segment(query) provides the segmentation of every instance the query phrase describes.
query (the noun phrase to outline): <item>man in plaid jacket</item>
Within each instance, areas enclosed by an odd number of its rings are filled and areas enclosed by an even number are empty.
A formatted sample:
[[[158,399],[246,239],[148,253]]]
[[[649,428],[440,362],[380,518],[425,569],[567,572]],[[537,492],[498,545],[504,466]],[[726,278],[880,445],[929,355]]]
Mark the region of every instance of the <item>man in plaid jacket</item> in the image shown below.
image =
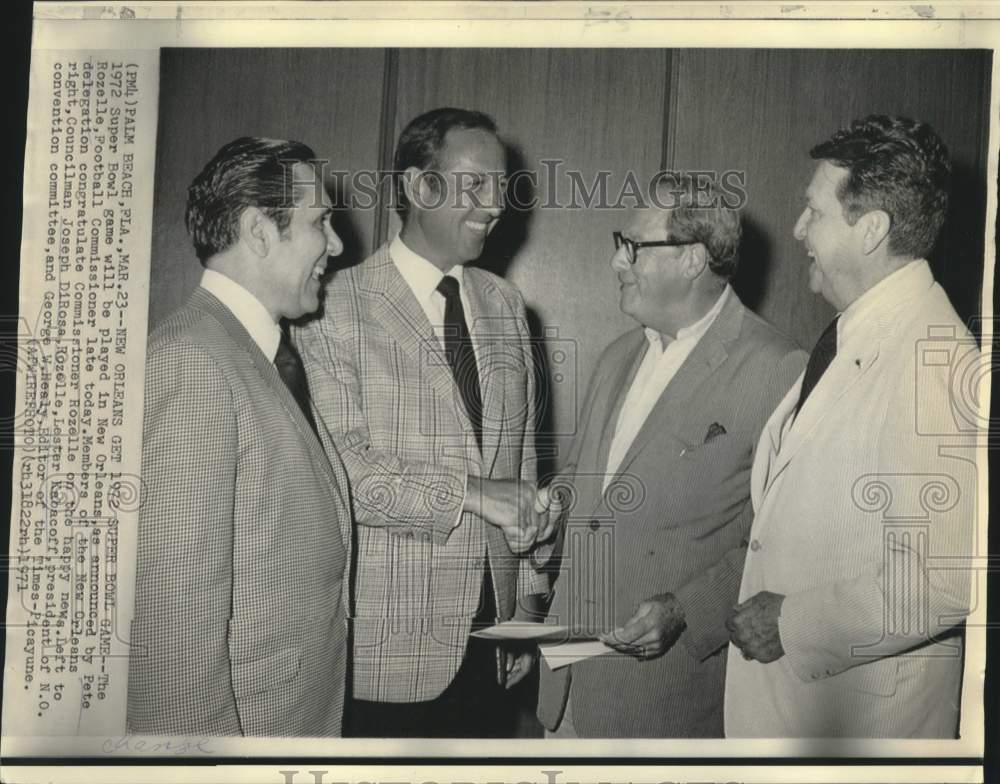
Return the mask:
[[[507,656],[469,634],[473,627],[514,617],[519,597],[547,592],[547,577],[535,573],[521,554],[551,530],[545,492],[536,495],[534,369],[522,295],[513,285],[486,271],[463,266],[478,257],[503,208],[501,186],[506,158],[492,119],[477,112],[442,108],[419,116],[403,131],[395,155],[404,225],[398,236],[356,267],[337,272],[328,288],[324,316],[296,334],[321,420],[320,432],[328,449],[337,444],[351,480],[358,542],[353,600],[353,684],[345,735],[397,737],[467,737],[512,735],[514,708],[503,687],[519,681],[531,667],[532,655]]]

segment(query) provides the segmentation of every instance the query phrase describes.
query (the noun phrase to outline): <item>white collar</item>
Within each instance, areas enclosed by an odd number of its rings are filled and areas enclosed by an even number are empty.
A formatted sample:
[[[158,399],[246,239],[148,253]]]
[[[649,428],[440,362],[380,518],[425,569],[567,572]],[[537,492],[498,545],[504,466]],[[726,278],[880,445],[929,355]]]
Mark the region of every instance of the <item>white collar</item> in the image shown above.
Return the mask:
[[[447,273],[443,273],[437,266],[408,247],[398,234],[392,241],[389,248],[390,256],[402,276],[419,301],[423,303],[430,301],[431,296],[436,293],[438,285],[445,274],[450,275],[458,280],[461,289],[464,283],[463,273],[464,269],[462,265],[455,265]]]
[[[874,320],[873,315],[892,310],[891,306],[899,301],[903,292],[911,287],[918,288],[929,272],[929,268],[926,260],[918,259],[911,262],[891,273],[854,300],[841,314],[837,325],[838,349],[857,332]]]
[[[263,304],[245,288],[224,274],[214,270],[205,268],[199,285],[220,300],[232,313],[246,330],[268,360],[273,362],[278,348],[281,336],[280,328]]]

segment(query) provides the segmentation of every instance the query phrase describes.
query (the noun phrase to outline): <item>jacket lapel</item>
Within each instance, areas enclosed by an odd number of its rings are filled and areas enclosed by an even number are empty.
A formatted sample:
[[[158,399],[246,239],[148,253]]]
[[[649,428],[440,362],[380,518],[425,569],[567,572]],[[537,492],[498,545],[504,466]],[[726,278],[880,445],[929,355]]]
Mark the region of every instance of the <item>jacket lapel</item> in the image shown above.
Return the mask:
[[[609,381],[605,388],[607,392],[606,400],[595,403],[595,411],[604,418],[595,420],[605,422],[597,450],[595,471],[602,477],[606,470],[610,448],[620,413],[626,397],[644,357],[648,346],[644,332],[641,328],[634,333],[635,339],[620,355],[623,359],[611,370]]]
[[[505,400],[510,381],[508,377],[512,367],[520,370],[523,364],[521,340],[515,329],[512,334],[510,321],[497,306],[501,295],[494,284],[474,269],[466,268],[464,272],[465,292],[470,311],[466,316],[476,355],[481,387],[483,440],[482,453],[483,473],[489,476],[498,454],[505,418]],[[528,367],[526,372],[533,372],[533,367]],[[526,423],[526,427],[534,427],[533,423]]]
[[[374,318],[380,322],[396,341],[406,356],[418,358],[421,377],[448,399],[456,394],[452,372],[445,353],[422,307],[392,261],[387,246],[383,246],[370,264],[365,277],[360,284],[361,293],[368,298]]]
[[[728,356],[728,344],[739,335],[742,324],[744,308],[734,292],[730,292],[727,300],[718,316],[685,360],[665,389],[637,434],[618,469],[619,473],[624,473],[652,440],[660,436],[665,431],[678,435],[679,440],[689,443],[691,439],[683,437],[686,431],[684,423],[690,413],[690,402],[708,379]]]
[[[369,264],[365,276],[359,284],[362,295],[368,299],[372,316],[379,321],[398,344],[405,356],[417,358],[421,381],[429,384],[447,401],[454,401],[453,409],[466,435],[466,442],[472,444],[471,450],[476,450],[472,425],[464,409],[447,356],[425,312],[391,258],[387,245],[383,245]]]
[[[759,509],[762,498],[773,480],[777,476],[775,460],[781,447],[782,439],[786,437],[791,423],[793,410],[800,393],[804,372],[803,372],[769,418],[764,428],[755,450],[754,459],[751,475],[751,494],[754,510]]]
[[[772,462],[765,490],[789,463],[825,419],[837,411],[846,393],[859,383],[878,361],[885,341],[895,335],[906,313],[919,308],[918,300],[933,286],[934,281],[926,262],[920,262],[924,267],[906,278],[894,292],[894,298],[881,309],[870,322],[862,326],[867,343],[860,348],[848,346],[841,348],[793,422],[784,428],[776,457]],[[797,383],[795,389],[800,389],[802,383]]]
[[[880,346],[877,340],[862,357],[850,357],[839,354],[828,367],[821,382],[816,385],[798,415],[794,415],[794,409],[799,397],[801,382],[794,387],[797,392],[791,399],[788,414],[792,421],[786,421],[783,433],[779,434],[780,442],[778,451],[769,473],[768,486],[779,475],[816,429],[837,407],[844,395],[860,381],[878,359]]]
[[[215,297],[203,289],[199,288],[192,294],[190,302],[192,306],[216,319],[234,342],[246,351],[263,381],[270,387],[279,399],[309,447],[315,462],[320,465],[330,480],[329,484],[334,492],[340,496],[346,510],[348,499],[342,496],[340,484],[331,466],[330,461],[296,401],[281,378],[273,362],[269,361],[234,314]]]

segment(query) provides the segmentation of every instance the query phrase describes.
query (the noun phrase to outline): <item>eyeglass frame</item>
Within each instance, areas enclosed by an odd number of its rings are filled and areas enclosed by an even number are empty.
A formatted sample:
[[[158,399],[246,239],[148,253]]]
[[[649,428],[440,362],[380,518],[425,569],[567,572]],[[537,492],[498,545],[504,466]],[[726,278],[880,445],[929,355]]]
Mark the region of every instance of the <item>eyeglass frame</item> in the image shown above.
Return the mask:
[[[676,247],[697,244],[697,240],[686,240],[672,239],[656,241],[635,241],[626,237],[619,231],[612,231],[613,239],[616,251],[623,246],[626,247],[628,262],[633,266],[636,262],[637,256],[640,249],[648,247]]]

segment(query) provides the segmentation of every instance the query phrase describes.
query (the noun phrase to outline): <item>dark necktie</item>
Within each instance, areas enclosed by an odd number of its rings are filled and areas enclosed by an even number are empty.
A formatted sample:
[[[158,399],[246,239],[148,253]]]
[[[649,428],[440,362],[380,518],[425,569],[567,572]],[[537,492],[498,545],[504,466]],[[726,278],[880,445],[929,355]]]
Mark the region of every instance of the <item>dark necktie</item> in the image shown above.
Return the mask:
[[[445,298],[444,330],[445,352],[465,408],[473,427],[478,445],[482,448],[482,402],[479,375],[473,346],[469,334],[459,292],[459,283],[454,277],[444,276],[436,288]]]
[[[795,410],[797,415],[808,397],[837,353],[837,326],[839,319],[839,314],[826,328],[818,340],[809,358],[802,385],[799,399]]]
[[[294,398],[313,431],[318,435],[315,421],[310,406],[310,398],[307,378],[302,361],[296,349],[292,343],[287,328],[282,328],[281,337],[274,361],[277,370],[282,380]]]
[[[478,446],[482,449],[482,408],[479,375],[473,346],[467,328],[464,311],[459,292],[459,281],[453,277],[444,275],[436,290],[445,298],[444,328],[445,351],[466,410],[474,429]],[[485,628],[498,621],[497,604],[493,589],[489,559],[489,547],[485,556],[483,580],[481,586],[479,606],[473,622],[473,628]],[[495,658],[497,678],[501,685],[506,676],[505,660],[499,647],[488,645],[490,659]]]

